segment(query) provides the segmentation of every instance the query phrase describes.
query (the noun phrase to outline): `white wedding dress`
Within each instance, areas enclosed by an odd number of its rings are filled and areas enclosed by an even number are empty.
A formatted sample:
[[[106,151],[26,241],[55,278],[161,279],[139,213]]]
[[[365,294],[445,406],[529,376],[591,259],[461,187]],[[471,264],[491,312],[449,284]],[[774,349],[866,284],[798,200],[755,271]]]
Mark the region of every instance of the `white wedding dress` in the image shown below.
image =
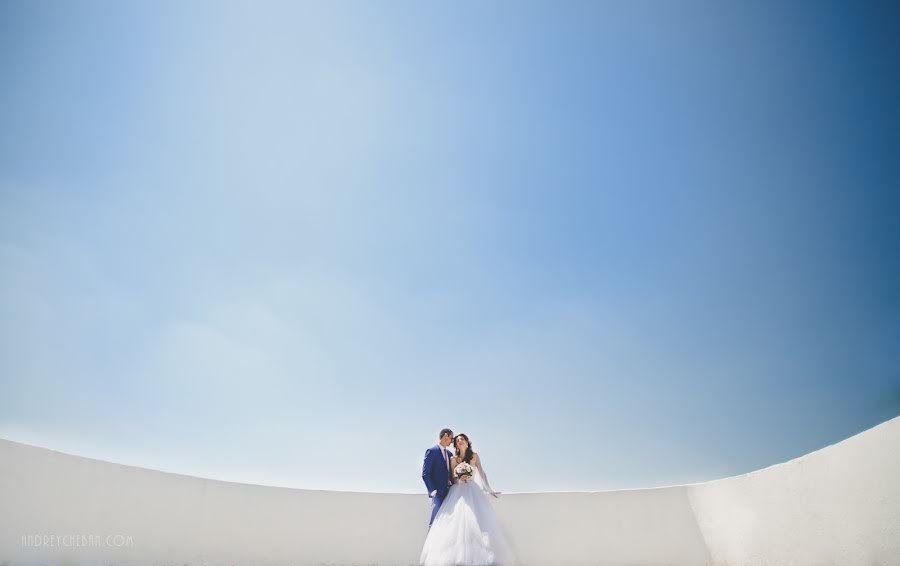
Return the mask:
[[[424,566],[514,566],[517,562],[500,520],[493,507],[490,494],[491,490],[480,463],[473,467],[473,476],[469,481],[456,483],[451,486],[433,521],[422,550],[419,563]]]

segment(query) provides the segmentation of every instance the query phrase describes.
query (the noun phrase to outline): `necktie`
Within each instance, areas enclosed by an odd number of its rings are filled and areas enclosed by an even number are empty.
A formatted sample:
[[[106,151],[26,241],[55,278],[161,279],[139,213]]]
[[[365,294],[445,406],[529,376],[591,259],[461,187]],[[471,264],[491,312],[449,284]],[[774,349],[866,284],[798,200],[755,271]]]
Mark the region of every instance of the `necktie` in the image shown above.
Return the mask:
[[[445,462],[445,463],[449,474],[449,461],[447,457],[447,454],[446,449],[442,447],[442,451]]]

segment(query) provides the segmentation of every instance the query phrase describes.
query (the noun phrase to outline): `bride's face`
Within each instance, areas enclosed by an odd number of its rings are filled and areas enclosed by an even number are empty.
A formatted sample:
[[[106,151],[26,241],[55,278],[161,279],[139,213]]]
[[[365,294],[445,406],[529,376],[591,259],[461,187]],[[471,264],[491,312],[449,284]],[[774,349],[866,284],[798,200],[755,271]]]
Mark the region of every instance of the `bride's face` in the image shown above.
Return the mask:
[[[464,437],[460,436],[456,440],[455,446],[461,455],[465,452],[468,447],[468,443]]]

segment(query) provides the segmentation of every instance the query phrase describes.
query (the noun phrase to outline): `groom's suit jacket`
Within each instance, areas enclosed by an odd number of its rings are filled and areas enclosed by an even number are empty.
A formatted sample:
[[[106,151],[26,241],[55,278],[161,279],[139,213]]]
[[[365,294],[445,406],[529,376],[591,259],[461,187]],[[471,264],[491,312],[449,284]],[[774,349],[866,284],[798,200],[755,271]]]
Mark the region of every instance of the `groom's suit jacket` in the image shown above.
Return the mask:
[[[449,489],[450,478],[448,465],[451,453],[447,450],[447,461],[445,462],[440,446],[436,445],[426,450],[423,464],[422,477],[429,494],[433,491],[437,490],[436,497],[443,499]]]

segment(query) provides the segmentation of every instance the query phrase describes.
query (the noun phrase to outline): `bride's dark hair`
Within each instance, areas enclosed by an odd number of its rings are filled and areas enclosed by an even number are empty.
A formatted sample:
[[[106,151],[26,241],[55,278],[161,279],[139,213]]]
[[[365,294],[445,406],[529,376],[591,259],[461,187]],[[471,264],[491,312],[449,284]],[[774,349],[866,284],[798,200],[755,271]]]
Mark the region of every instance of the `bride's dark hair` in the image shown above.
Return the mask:
[[[453,446],[456,453],[457,458],[460,457],[456,442],[459,437],[462,437],[466,440],[467,444],[466,454],[463,456],[461,461],[468,463],[471,463],[473,456],[473,450],[472,445],[467,435],[463,433],[458,433],[453,439]]]

